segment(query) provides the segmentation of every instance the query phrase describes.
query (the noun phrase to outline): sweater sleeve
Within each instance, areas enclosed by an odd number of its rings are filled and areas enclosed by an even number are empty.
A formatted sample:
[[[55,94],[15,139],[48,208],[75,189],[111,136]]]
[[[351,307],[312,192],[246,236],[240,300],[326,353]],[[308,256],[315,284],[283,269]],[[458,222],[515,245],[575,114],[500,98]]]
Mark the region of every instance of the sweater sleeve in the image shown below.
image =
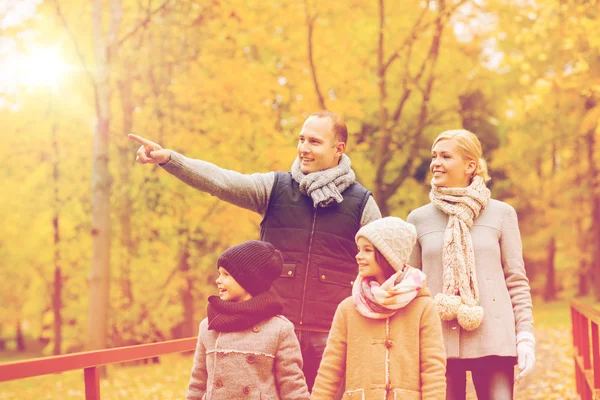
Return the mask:
[[[240,207],[256,212],[262,216],[266,213],[275,178],[275,172],[247,174],[221,168],[214,164],[201,160],[190,159],[171,150],[171,159],[160,167],[183,182],[194,188],[217,197],[222,200]]]
[[[274,363],[275,378],[281,400],[291,399],[308,400],[310,397],[302,369],[302,357],[300,347],[294,331],[293,324],[287,323],[281,328],[279,341]]]
[[[518,218],[516,212],[512,206],[508,205],[503,217],[500,243],[502,258],[502,262],[506,284],[511,299],[516,325],[516,334],[521,336],[525,335],[533,337],[534,331],[533,326],[532,303],[530,291],[529,281],[526,275],[522,252],[522,245],[520,233],[518,225]]]
[[[380,210],[377,204],[372,196],[370,196],[365,206],[362,214],[360,223],[361,227],[375,220],[383,218],[382,217]]]
[[[195,352],[193,361],[193,365],[191,373],[191,377],[189,382],[186,396],[186,400],[201,400],[206,391],[207,385],[206,353],[202,338],[204,332],[206,332],[206,319],[200,325],[199,333]]]
[[[422,270],[422,259],[421,248],[418,236],[414,246],[408,261],[407,264],[413,267]],[[415,216],[411,211],[407,218],[407,222],[412,224],[416,226]]]
[[[347,329],[346,318],[340,304],[339,304],[334,317],[324,353],[312,391],[312,395],[311,399],[316,400],[322,399],[327,400],[335,399],[345,374],[346,369],[347,341],[348,334]]]
[[[420,372],[422,388],[421,389],[423,399],[435,399],[444,400],[446,397],[446,358],[445,354],[442,330],[441,321],[433,301],[430,301],[421,317],[420,336]]]

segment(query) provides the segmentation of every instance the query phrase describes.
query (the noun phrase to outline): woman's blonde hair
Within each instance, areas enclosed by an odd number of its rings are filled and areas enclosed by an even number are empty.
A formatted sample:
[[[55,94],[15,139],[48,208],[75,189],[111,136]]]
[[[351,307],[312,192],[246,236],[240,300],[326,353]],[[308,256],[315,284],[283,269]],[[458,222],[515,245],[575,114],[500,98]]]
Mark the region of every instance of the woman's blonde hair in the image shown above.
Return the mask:
[[[480,142],[476,135],[469,131],[464,129],[456,129],[442,132],[434,141],[432,148],[441,140],[454,140],[456,144],[457,150],[463,158],[475,161],[477,165],[473,176],[480,176],[486,184],[491,178],[488,172],[486,160],[482,156],[482,147]]]

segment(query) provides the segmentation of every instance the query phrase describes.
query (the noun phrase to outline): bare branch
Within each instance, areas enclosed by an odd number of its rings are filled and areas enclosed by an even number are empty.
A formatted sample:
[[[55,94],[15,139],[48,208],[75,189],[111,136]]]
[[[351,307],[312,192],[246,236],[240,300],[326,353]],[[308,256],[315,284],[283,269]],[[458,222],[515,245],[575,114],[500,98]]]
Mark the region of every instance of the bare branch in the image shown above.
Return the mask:
[[[308,31],[308,56],[309,62],[311,69],[314,87],[318,98],[321,109],[325,110],[326,108],[325,102],[319,86],[317,77],[316,70],[313,58],[313,44],[312,37],[313,39],[314,22],[316,21],[317,15],[311,17],[309,10],[308,0],[305,0],[305,14]]]
[[[417,29],[419,28],[422,21],[427,12],[427,7],[423,8],[423,9],[416,22],[411,29],[410,33],[406,37],[404,41],[396,50],[388,60],[385,64],[384,70],[387,70],[392,63],[398,58],[404,47],[410,44],[415,41],[418,37]],[[426,30],[427,25],[421,29],[422,30]]]
[[[421,33],[426,31],[431,26],[435,25],[437,20],[431,21],[421,26],[421,24],[429,8],[424,7],[416,22],[413,26],[403,42],[394,52],[387,61],[385,65],[386,70],[390,67],[393,62],[398,59],[404,48],[414,43]],[[444,11],[438,18],[444,19],[449,17],[461,6],[467,2],[467,0],[462,0],[451,7]]]
[[[427,86],[431,86],[433,82],[433,70],[438,57],[442,31],[445,23],[445,18],[450,15],[450,14],[445,11],[441,11],[439,16],[435,19],[436,27],[429,51],[422,63],[416,76],[412,78],[413,84],[418,87],[418,84],[426,70],[429,61],[430,69],[430,77]],[[400,100],[397,107],[392,116],[393,125],[392,129],[396,128],[406,102],[412,91],[412,86],[408,89]],[[459,6],[457,5],[451,9],[454,10]]]
[[[387,196],[391,196],[404,182],[413,166],[414,162],[417,157],[423,130],[428,125],[426,122],[429,109],[428,106],[432,91],[434,80],[434,71],[438,58],[441,41],[444,26],[443,15],[443,11],[437,21],[436,28],[429,53],[427,58],[431,60],[430,65],[430,69],[426,87],[423,93],[423,99],[421,105],[417,127],[413,137],[412,147],[407,160],[395,179],[388,187]],[[444,3],[440,1],[442,9]]]
[[[139,29],[144,28],[150,23],[153,16],[167,7],[171,0],[165,0],[162,4],[152,11],[150,11],[144,20],[143,20],[131,30],[120,39],[119,38],[118,45],[120,46],[127,40],[133,36],[137,33]]]
[[[377,58],[378,60],[378,75],[379,97],[379,130],[381,135],[375,153],[376,177],[376,185],[378,178],[383,176],[383,169],[385,165],[381,161],[388,150],[390,138],[390,133],[387,129],[387,110],[385,104],[387,96],[386,87],[386,80],[384,64],[384,47],[385,36],[384,32],[385,24],[385,4],[384,0],[379,0],[379,25]]]
[[[92,73],[88,67],[88,65],[77,41],[76,37],[73,32],[70,28],[60,6],[59,0],[53,0],[55,6],[55,10],[58,17],[64,27],[72,42],[74,46],[75,51],[83,69],[84,69],[93,88],[94,89],[96,110],[99,111],[98,97],[97,86],[95,79]]]
[[[460,110],[455,106],[451,106],[438,111],[430,116],[421,124],[413,128],[413,132],[422,131],[426,127],[436,123],[442,123],[444,117],[448,114],[453,112],[457,112]],[[383,161],[386,164],[391,161],[394,156],[395,156],[397,151],[402,151],[409,142],[405,140],[402,141],[396,140],[392,141],[391,145],[395,146],[394,152],[391,151],[386,154]]]

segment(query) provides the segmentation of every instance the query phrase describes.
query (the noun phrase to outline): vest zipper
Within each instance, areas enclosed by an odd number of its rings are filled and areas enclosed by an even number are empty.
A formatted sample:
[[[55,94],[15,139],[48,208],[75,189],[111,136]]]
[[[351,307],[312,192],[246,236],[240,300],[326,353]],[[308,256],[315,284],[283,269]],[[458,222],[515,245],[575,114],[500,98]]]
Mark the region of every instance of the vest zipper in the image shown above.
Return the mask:
[[[303,291],[301,306],[300,321],[299,323],[302,327],[303,321],[303,314],[305,302],[308,274],[310,263],[313,238],[315,229],[317,213],[318,208],[316,206],[314,209],[312,225],[311,232],[309,238],[309,245],[307,259],[307,263],[305,269],[305,273]],[[302,330],[300,330],[300,335],[302,334]]]

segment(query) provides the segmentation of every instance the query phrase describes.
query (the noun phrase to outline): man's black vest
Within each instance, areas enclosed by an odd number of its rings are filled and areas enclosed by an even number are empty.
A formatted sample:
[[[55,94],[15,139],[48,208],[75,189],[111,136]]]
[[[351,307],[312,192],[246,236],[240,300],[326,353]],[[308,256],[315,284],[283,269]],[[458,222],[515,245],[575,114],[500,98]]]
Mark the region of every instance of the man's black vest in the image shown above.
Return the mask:
[[[355,234],[359,230],[362,213],[371,193],[358,183],[354,183],[343,192],[344,201],[325,207],[313,207],[313,200],[300,192],[298,183],[294,181],[290,173],[277,172],[275,176],[275,180],[266,214],[261,224],[261,239],[271,243],[284,254],[285,263],[282,275],[273,283],[273,290],[284,300],[284,315],[294,323],[298,329],[329,331],[337,305],[350,294],[353,282],[357,275]]]

